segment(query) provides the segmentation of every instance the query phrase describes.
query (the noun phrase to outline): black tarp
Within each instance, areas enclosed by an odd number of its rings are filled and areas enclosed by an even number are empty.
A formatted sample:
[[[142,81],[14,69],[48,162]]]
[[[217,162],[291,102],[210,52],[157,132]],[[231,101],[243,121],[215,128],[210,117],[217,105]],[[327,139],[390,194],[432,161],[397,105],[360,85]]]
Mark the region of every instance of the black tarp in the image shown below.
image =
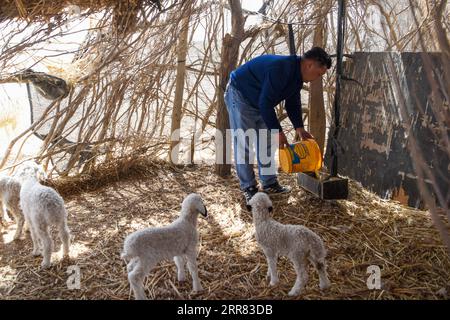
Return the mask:
[[[344,66],[344,75],[359,81],[361,85],[354,82],[344,81],[342,86],[341,109],[341,127],[338,140],[343,149],[339,154],[339,174],[347,176],[360,182],[365,187],[385,198],[401,197],[404,203],[413,207],[422,207],[423,203],[417,185],[417,175],[414,170],[407,134],[407,124],[412,125],[412,134],[425,159],[426,164],[436,178],[437,185],[449,202],[450,165],[448,145],[444,143],[442,134],[449,136],[449,128],[442,130],[437,121],[436,112],[450,120],[449,103],[446,97],[450,84],[444,82],[442,56],[437,53],[391,53],[387,52],[371,53],[356,52],[351,59],[347,59]],[[432,89],[428,76],[433,76],[440,87]],[[329,167],[329,145],[324,163]],[[432,189],[430,180],[425,180],[426,184]],[[427,67],[426,61],[431,62],[431,68]]]

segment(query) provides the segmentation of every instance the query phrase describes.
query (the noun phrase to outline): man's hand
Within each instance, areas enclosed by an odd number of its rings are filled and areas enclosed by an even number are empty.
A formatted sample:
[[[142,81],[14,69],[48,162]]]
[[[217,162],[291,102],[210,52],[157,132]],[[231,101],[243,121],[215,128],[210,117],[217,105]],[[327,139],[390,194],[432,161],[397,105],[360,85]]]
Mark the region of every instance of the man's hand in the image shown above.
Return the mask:
[[[296,131],[298,135],[301,139],[301,140],[314,139],[315,139],[312,135],[303,128],[297,128]]]
[[[280,131],[278,135],[279,139],[279,146],[280,150],[282,148],[288,147],[289,144],[287,138],[284,133],[283,131]]]

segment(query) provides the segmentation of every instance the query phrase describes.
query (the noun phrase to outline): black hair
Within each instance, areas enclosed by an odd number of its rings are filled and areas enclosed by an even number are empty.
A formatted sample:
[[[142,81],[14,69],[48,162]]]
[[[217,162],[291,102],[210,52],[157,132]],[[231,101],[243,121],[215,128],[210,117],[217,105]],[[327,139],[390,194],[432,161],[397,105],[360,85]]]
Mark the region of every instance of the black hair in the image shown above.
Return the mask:
[[[326,66],[328,70],[329,69],[331,68],[332,63],[331,58],[325,50],[319,47],[313,47],[313,48],[304,53],[303,58],[305,59],[309,59],[317,61],[322,66]]]

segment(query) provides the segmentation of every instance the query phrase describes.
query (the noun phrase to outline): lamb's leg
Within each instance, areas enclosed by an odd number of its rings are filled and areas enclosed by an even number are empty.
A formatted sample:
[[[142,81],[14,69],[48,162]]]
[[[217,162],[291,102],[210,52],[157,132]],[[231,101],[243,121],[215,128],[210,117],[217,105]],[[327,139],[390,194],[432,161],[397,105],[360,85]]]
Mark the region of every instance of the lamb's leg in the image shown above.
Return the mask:
[[[177,267],[177,277],[179,282],[181,282],[185,281],[185,262],[182,256],[175,256],[174,259],[174,261]]]
[[[63,249],[63,257],[65,258],[69,258],[70,237],[70,232],[65,222],[63,224],[59,226],[59,236],[61,240]]]
[[[16,219],[17,226],[15,234],[13,240],[17,240],[20,239],[20,238],[24,224],[25,219],[24,218],[20,211],[21,210],[17,208],[13,210],[13,214],[15,221]]]
[[[329,288],[330,286],[330,282],[327,273],[326,268],[326,264],[324,259],[320,259],[317,261],[311,260],[314,266],[318,273],[319,279],[319,286],[321,290],[325,290]]]
[[[24,228],[23,226],[24,231],[29,233],[31,232],[29,224],[26,220],[25,218],[24,221]]]
[[[147,300],[143,283],[145,277],[151,270],[154,266],[154,264],[147,264],[145,267],[143,263],[139,258],[131,262],[129,264],[133,263],[126,268],[130,270],[128,274],[128,279],[136,300]]]
[[[288,296],[295,296],[300,295],[308,280],[308,274],[306,268],[307,264],[307,260],[299,257],[292,257],[291,260],[294,266],[297,275],[295,284],[294,285],[288,294],[290,295]]]
[[[274,286],[278,284],[279,281],[277,271],[277,255],[275,251],[271,249],[265,248],[263,248],[263,251],[266,257],[268,265],[268,270],[267,274],[270,275],[270,286]]]
[[[36,228],[27,218],[27,224],[29,225],[30,229],[30,233],[33,245],[33,248],[32,255],[35,256],[35,257],[40,255],[39,240],[38,234],[37,233]]]
[[[17,228],[15,233],[14,236],[13,240],[19,240],[21,235],[24,223],[24,218],[22,217],[18,217],[17,222]]]
[[[198,276],[198,270],[196,257],[196,253],[191,253],[186,255],[188,268],[193,280],[193,291],[196,292],[202,291],[203,289]]]
[[[3,229],[4,225],[3,219],[4,213],[2,206],[2,204],[0,201],[0,208],[2,208],[2,210],[0,214],[0,233]]]
[[[7,210],[5,206],[3,204],[1,200],[0,202],[0,207],[2,210],[0,216],[0,230],[1,232],[4,226],[5,226],[3,220],[7,218]]]
[[[46,225],[40,225],[37,230],[38,236],[41,239],[42,243],[42,248],[43,260],[41,264],[41,267],[45,269],[46,268],[50,267],[51,263],[51,255],[53,246],[53,242],[50,236],[48,228]]]
[[[8,222],[12,222],[13,220],[12,214],[11,214],[10,210],[9,210],[5,208],[4,211],[5,215],[4,217],[7,223]]]

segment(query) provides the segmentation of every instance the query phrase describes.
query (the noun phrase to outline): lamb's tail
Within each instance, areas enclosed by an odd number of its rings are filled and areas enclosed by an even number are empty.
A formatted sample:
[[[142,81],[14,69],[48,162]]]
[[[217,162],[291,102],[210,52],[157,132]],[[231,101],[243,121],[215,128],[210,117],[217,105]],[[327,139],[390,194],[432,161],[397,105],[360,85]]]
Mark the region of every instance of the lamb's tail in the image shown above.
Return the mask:
[[[140,263],[140,259],[139,257],[129,253],[124,250],[121,254],[121,257],[127,265],[127,272],[129,272],[134,269],[134,267],[139,261]]]
[[[135,255],[133,251],[135,251],[132,249],[133,247],[129,245],[129,238],[127,237],[124,242],[122,251],[120,255],[121,259],[123,259],[127,264]]]
[[[123,259],[127,264],[134,256],[130,254],[124,250],[125,251],[121,252],[121,256],[120,254],[121,259]]]
[[[140,258],[138,257],[122,257],[127,264],[127,271],[129,274],[140,261]]]

